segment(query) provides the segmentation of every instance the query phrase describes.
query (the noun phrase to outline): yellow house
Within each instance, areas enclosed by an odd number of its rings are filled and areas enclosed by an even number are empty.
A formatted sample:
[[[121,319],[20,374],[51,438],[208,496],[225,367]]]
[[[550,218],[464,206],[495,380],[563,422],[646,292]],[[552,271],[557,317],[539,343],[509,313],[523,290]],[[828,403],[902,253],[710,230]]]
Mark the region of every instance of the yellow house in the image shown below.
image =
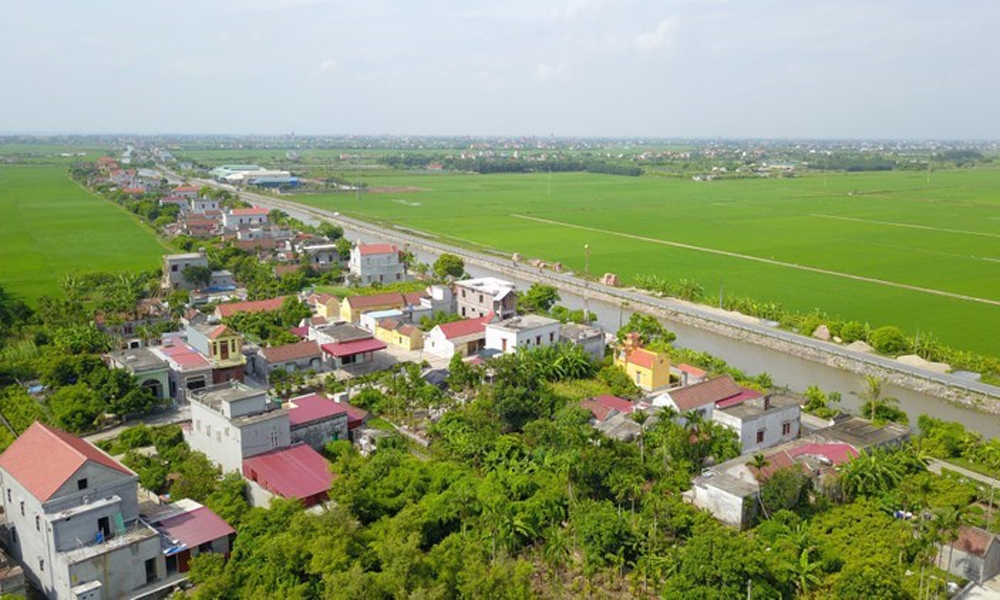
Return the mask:
[[[214,365],[218,368],[241,366],[247,361],[242,352],[242,336],[224,325],[219,325],[208,332],[208,354]]]
[[[666,354],[658,353],[630,345],[626,345],[615,352],[615,364],[624,370],[631,380],[640,388],[647,392],[651,392],[666,388],[670,385],[670,360]]]
[[[409,305],[418,305],[424,294],[420,292],[406,294],[396,293],[389,293],[365,296],[350,296],[339,303],[340,319],[352,323],[358,323],[362,313],[367,312],[394,309],[401,309]]]
[[[313,293],[307,298],[307,302],[313,309],[315,316],[322,317],[329,321],[337,321],[340,317],[340,300],[335,296],[323,293]]]
[[[416,326],[406,323],[401,323],[391,318],[387,318],[379,321],[376,327],[375,334],[376,339],[401,348],[405,350],[419,350],[423,348],[423,334]]]

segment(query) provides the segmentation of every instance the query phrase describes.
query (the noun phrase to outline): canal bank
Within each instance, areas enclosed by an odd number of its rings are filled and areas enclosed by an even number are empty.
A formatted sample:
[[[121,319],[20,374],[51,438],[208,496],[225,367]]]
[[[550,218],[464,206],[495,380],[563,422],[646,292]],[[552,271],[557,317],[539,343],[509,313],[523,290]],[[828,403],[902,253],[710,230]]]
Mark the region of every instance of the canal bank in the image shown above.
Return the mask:
[[[844,347],[769,327],[744,317],[728,316],[712,309],[667,298],[656,298],[634,290],[609,287],[585,281],[566,273],[559,273],[515,262],[506,257],[469,251],[436,241],[434,237],[401,227],[387,229],[335,213],[268,196],[243,192],[247,200],[281,209],[305,221],[329,220],[343,227],[350,237],[370,242],[385,241],[403,245],[421,261],[431,263],[441,252],[451,252],[464,257],[467,271],[476,276],[500,276],[525,287],[537,282],[553,285],[560,289],[561,303],[571,308],[583,308],[585,303],[606,329],[614,331],[636,311],[654,315],[678,335],[678,345],[717,356],[752,375],[767,371],[776,385],[800,391],[811,385],[841,393],[843,408],[856,411],[861,403],[858,394],[866,388],[865,375],[871,375],[884,380],[883,395],[897,398],[914,425],[920,413],[957,422],[988,437],[1000,437],[1000,388],[949,375],[930,372],[884,357],[851,351]]]

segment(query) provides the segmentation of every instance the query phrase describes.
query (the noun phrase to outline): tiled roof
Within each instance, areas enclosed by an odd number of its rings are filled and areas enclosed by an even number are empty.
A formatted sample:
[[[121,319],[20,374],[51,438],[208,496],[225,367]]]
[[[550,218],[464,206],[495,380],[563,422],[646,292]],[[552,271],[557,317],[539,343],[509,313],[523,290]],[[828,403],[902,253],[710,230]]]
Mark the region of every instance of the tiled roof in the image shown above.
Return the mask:
[[[235,332],[224,325],[220,325],[211,329],[207,336],[210,339],[215,340],[225,336],[231,337],[237,335]]]
[[[748,467],[758,481],[762,482],[767,480],[776,472],[781,469],[795,465],[796,463],[792,457],[785,451],[782,451],[766,456],[766,459],[768,464],[758,471],[748,462]]]
[[[386,254],[397,253],[398,251],[397,246],[390,244],[358,244],[359,253],[363,256],[378,254]]]
[[[616,414],[615,410],[598,402],[593,399],[584,399],[580,401],[580,407],[591,412],[595,420],[602,422],[607,420],[611,415]]]
[[[322,356],[320,350],[315,341],[301,341],[303,342],[294,343],[278,346],[263,348],[261,351],[268,363],[274,364],[314,357]]]
[[[648,369],[652,369],[658,357],[657,353],[637,347],[630,352],[627,359],[629,363]]]
[[[699,368],[683,363],[677,366],[680,371],[696,377],[705,377],[707,374],[707,372]]]
[[[328,343],[321,346],[323,351],[338,358],[343,357],[381,350],[383,350],[388,346],[383,342],[373,338],[362,339],[339,343]]]
[[[295,426],[323,420],[339,414],[347,414],[346,406],[317,394],[311,394],[290,399],[287,405],[289,409],[289,419],[290,425]]]
[[[352,296],[345,299],[344,302],[348,303],[352,309],[367,308],[367,307],[393,305],[402,306],[408,303],[404,295],[399,293],[386,293],[363,296]]]
[[[620,413],[627,414],[634,412],[635,408],[633,402],[629,400],[612,395],[600,395],[591,398],[591,400],[609,408],[616,410]]]
[[[305,499],[328,491],[334,477],[326,460],[318,453],[305,443],[276,450],[244,459],[243,464],[244,475],[260,484],[263,488],[283,497],[290,498]]]
[[[696,409],[709,404],[713,404],[737,395],[743,392],[743,388],[736,384],[730,375],[726,374],[722,376],[703,382],[668,392],[670,397],[680,412]]]
[[[251,208],[239,208],[230,210],[230,215],[235,216],[267,216],[270,212],[267,208],[259,207],[255,207]]]
[[[41,502],[47,501],[89,460],[127,475],[135,474],[92,444],[65,432],[36,421],[16,439],[0,457],[0,466]]]
[[[279,309],[282,305],[286,297],[284,296],[265,300],[220,304],[215,308],[221,318],[225,318],[240,312],[252,313],[273,311]]]
[[[827,444],[821,444],[811,443],[788,450],[788,454],[793,457],[803,456],[804,455],[821,456],[830,460],[833,464],[838,465],[848,461],[852,457],[858,456],[857,450],[853,447],[847,444],[839,444],[835,443]]]
[[[465,319],[463,320],[436,325],[444,335],[446,339],[452,339],[481,333],[485,334],[485,324],[479,319]]]
[[[198,192],[200,188],[196,186],[180,186],[172,189],[175,192]]]
[[[234,534],[235,530],[224,520],[204,505],[194,509],[163,520],[155,525],[157,529],[173,542],[191,548],[196,548],[202,544]]]

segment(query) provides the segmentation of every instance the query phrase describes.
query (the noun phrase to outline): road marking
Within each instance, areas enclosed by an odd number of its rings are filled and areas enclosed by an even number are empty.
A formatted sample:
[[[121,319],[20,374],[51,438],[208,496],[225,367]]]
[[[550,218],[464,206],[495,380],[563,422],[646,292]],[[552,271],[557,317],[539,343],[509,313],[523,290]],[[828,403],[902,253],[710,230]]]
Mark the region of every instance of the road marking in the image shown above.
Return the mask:
[[[605,234],[663,245],[778,266],[870,283],[945,297],[995,306],[1000,306],[1000,301],[896,282],[788,262],[693,245],[592,227],[568,223],[520,214],[511,214],[512,217],[543,223]]]
[[[820,218],[832,219],[864,223],[885,225],[904,228],[908,228],[933,231],[951,233],[971,235],[994,238],[1000,238],[1000,234],[996,234],[965,230],[945,228],[914,224],[874,220],[842,216],[813,213],[808,216]]]

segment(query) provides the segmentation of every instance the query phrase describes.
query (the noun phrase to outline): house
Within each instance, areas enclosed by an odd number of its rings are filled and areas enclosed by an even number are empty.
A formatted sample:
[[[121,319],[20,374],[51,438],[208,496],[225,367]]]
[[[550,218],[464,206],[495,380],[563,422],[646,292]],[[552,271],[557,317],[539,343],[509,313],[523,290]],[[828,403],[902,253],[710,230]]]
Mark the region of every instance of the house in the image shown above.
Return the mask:
[[[236,289],[236,284],[234,274],[227,270],[213,271],[210,275],[209,284],[203,291],[211,293],[213,292],[232,291]]]
[[[705,370],[683,363],[676,366],[676,369],[680,379],[680,385],[684,387],[705,381],[707,378],[707,373]]]
[[[291,434],[293,442],[303,442],[320,451],[330,441],[349,440],[349,417],[347,405],[334,401],[318,394],[310,394],[291,398],[285,404],[289,411]]]
[[[374,362],[376,357],[375,353],[385,349],[387,345],[380,340],[374,339],[371,332],[351,324],[341,324],[319,327],[310,327],[307,338],[319,343],[328,366],[332,369],[337,369]]]
[[[220,466],[224,472],[241,471],[244,459],[262,453],[289,446],[291,442],[288,412],[269,398],[266,391],[254,389],[238,381],[212,389],[191,391],[188,395],[191,405],[191,428],[185,431],[185,438],[191,449],[202,452],[213,462]]]
[[[385,319],[392,319],[398,322],[412,322],[401,309],[389,309],[387,310],[372,311],[362,313],[358,324],[363,328],[377,335],[377,331],[378,323]]]
[[[169,365],[165,360],[147,348],[135,348],[108,353],[104,358],[110,368],[126,370],[133,376],[141,387],[147,389],[157,398],[163,400],[169,398]]]
[[[299,246],[298,250],[301,255],[308,257],[309,265],[317,271],[326,271],[333,267],[339,267],[342,263],[336,243],[325,243],[323,244],[304,244]]]
[[[412,292],[407,294],[395,293],[390,293],[362,296],[350,296],[340,302],[340,319],[350,323],[359,323],[361,314],[366,312],[393,309],[401,310],[420,305],[421,301],[425,294],[421,292]]]
[[[213,380],[213,367],[207,358],[197,351],[181,341],[172,341],[158,347],[150,348],[151,352],[166,361],[169,367],[168,377],[169,395],[177,401],[184,401],[189,390],[201,389],[211,384]]]
[[[560,326],[559,335],[559,341],[565,343],[570,343],[581,347],[584,351],[593,361],[600,361],[604,358],[605,352],[605,335],[602,328],[585,325],[572,323],[567,323]]]
[[[833,425],[814,431],[811,436],[832,443],[845,443],[858,448],[885,447],[894,447],[904,444],[909,440],[911,431],[908,426],[896,423],[886,423],[877,427],[870,421],[861,418],[848,415],[842,415],[834,419]]]
[[[182,232],[190,237],[199,238],[210,238],[219,235],[220,231],[218,221],[216,220],[195,214],[187,214],[182,221]]]
[[[554,319],[537,315],[524,315],[511,318],[497,322],[485,324],[485,347],[505,353],[514,353],[520,348],[530,349],[557,344],[559,338],[560,322]]]
[[[191,199],[191,212],[194,213],[205,214],[211,212],[220,212],[220,204],[218,200],[210,197],[195,197]]]
[[[590,398],[587,398],[580,401],[580,406],[592,414],[594,423],[602,423],[617,415],[629,415],[635,411],[635,405],[630,401],[626,399],[611,395],[601,395]]]
[[[196,186],[186,185],[176,187],[171,190],[172,195],[178,197],[182,197],[188,200],[193,200],[198,198],[200,189]]]
[[[996,535],[982,528],[970,526],[961,526],[958,530],[958,535],[955,540],[938,546],[937,564],[944,566],[951,574],[982,584],[1000,573],[1000,545]]]
[[[457,307],[457,314],[465,318],[481,318],[493,312],[501,321],[516,316],[516,288],[513,283],[492,277],[484,277],[459,281],[454,284]]]
[[[652,392],[666,388],[670,385],[670,363],[669,358],[666,354],[654,352],[640,347],[637,342],[629,340],[615,352],[615,365],[624,370],[631,380],[641,389],[647,392]]]
[[[757,470],[752,464],[754,454],[746,454],[706,469],[692,481],[692,488],[683,493],[685,500],[709,512],[722,523],[742,529],[752,525],[759,511],[759,486],[780,469],[789,468],[801,469],[814,479],[820,479],[834,472],[835,467],[858,455],[858,450],[851,445],[838,443],[830,444],[814,438],[808,438],[791,441],[774,448],[764,457],[766,464],[763,469]]]
[[[716,407],[722,408],[737,405],[754,398],[759,398],[762,394],[754,390],[740,386],[727,374],[693,385],[672,389],[654,398],[653,405],[658,407],[669,406],[681,413],[692,411],[699,411],[704,419],[709,420],[713,418],[713,414]]]
[[[309,296],[306,301],[313,309],[315,315],[328,320],[340,318],[340,300],[335,296],[329,294],[319,293],[314,293]]]
[[[324,502],[328,499],[328,492],[334,477],[326,460],[305,442],[294,445],[266,452],[246,459],[243,463],[243,475],[250,483],[251,497],[255,505],[265,505],[272,496],[299,499],[306,508]]]
[[[184,270],[189,267],[208,268],[208,261],[204,250],[194,253],[164,255],[163,260],[163,279],[161,287],[166,290],[175,290],[179,289],[192,290],[198,287],[197,283],[189,281],[184,277]]]
[[[304,371],[311,369],[317,372],[324,371],[323,354],[316,342],[307,340],[279,346],[260,348],[254,356],[253,363],[253,372],[261,377],[268,378],[272,372],[279,369],[287,372]]]
[[[403,281],[405,277],[405,267],[400,258],[400,252],[394,244],[364,244],[359,241],[351,250],[348,266],[350,274],[357,280],[359,284],[367,286],[373,283],[389,283]]]
[[[407,323],[397,319],[391,318],[385,318],[377,322],[375,330],[375,338],[380,340],[390,345],[409,351],[419,350],[423,348],[424,339],[423,332],[416,326],[411,323]]]
[[[801,408],[797,399],[789,396],[768,394],[747,400],[741,403],[718,408],[712,412],[712,420],[736,431],[739,435],[743,453],[754,453],[795,439],[799,436],[801,421]]]
[[[246,363],[246,358],[242,352],[243,339],[240,334],[224,325],[188,325],[186,329],[187,339],[190,346],[209,359],[212,366],[212,384],[218,384],[233,380],[242,381],[244,374],[243,368]]]
[[[262,226],[268,224],[269,220],[269,209],[262,207],[254,207],[252,208],[241,208],[233,209],[223,213],[222,218],[224,228],[230,230],[256,226]]]
[[[263,300],[227,303],[218,305],[215,310],[214,314],[216,318],[221,319],[234,316],[238,313],[246,313],[269,312],[279,310],[288,296],[282,296],[274,298]]]
[[[92,444],[49,426],[36,422],[17,438],[0,457],[0,483],[4,520],[3,527],[11,556],[22,564],[27,579],[47,598],[122,598],[134,596],[137,591],[167,578],[159,533],[139,518],[138,501],[138,476]]]
[[[187,198],[180,196],[167,196],[159,199],[159,205],[162,207],[171,206],[177,206],[179,210],[179,214],[182,215],[186,214],[189,210],[190,204]]]
[[[142,518],[155,529],[166,543],[163,552],[166,571],[168,577],[177,573],[188,573],[190,566],[190,559],[204,553],[215,553],[225,556],[230,554],[236,533],[234,528],[210,509],[191,499],[182,499],[169,504],[156,506],[158,510],[142,514]]]
[[[157,298],[143,298],[138,301],[133,309],[114,314],[101,311],[96,311],[94,315],[94,324],[103,332],[117,338],[120,345],[135,348],[147,345],[151,340],[153,326],[170,322],[171,317],[165,305]]]
[[[449,359],[456,354],[464,357],[474,354],[485,348],[486,322],[491,317],[485,317],[440,324],[433,328],[424,341],[424,348],[428,353],[442,358]]]

